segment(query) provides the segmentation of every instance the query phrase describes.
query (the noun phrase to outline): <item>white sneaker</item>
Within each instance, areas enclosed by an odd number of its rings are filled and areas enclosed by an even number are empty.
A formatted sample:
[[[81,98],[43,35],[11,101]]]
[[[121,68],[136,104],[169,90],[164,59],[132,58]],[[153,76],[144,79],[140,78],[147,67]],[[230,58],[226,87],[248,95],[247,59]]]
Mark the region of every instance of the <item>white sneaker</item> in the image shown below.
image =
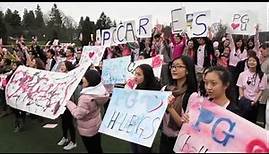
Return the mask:
[[[70,150],[76,147],[77,145],[78,144],[74,144],[71,140],[69,143],[69,144],[63,147],[64,150]]]
[[[67,144],[66,143],[68,142],[68,139],[64,137],[56,144],[60,146]]]

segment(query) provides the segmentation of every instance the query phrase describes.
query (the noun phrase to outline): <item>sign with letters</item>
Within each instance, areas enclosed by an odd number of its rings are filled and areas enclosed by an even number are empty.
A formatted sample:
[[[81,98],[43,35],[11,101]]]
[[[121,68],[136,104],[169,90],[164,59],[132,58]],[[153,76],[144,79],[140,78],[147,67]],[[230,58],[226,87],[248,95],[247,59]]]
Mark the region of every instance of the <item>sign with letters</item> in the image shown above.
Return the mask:
[[[186,11],[184,7],[182,8],[176,9],[171,11],[172,23],[172,33],[179,33],[186,30],[187,25],[186,18]]]
[[[193,16],[192,27],[191,32],[192,30],[191,35],[193,37],[206,37],[208,34],[208,27],[210,23],[209,24],[210,20],[210,11],[203,11],[201,12],[195,12]]]
[[[102,122],[100,127],[99,132],[118,138],[124,140],[138,144],[149,147],[151,147],[154,139],[158,130],[164,114],[168,104],[167,103],[168,97],[172,92],[151,91],[147,90],[135,90],[118,88],[114,88],[110,102]]]
[[[231,34],[235,34],[250,35],[254,35],[255,33],[255,27],[257,23],[256,19],[257,19],[252,12],[248,11],[241,11],[234,13],[232,16],[232,20],[229,25],[230,26]]]
[[[269,148],[268,131],[231,112],[230,111],[211,102],[206,99],[202,99],[198,97],[193,100],[190,96],[190,101],[188,105],[189,113],[190,118],[188,123],[183,124],[181,129],[179,133],[173,150],[177,153],[181,152],[186,153],[216,153],[220,152],[225,153],[225,152],[240,153],[269,153]]]

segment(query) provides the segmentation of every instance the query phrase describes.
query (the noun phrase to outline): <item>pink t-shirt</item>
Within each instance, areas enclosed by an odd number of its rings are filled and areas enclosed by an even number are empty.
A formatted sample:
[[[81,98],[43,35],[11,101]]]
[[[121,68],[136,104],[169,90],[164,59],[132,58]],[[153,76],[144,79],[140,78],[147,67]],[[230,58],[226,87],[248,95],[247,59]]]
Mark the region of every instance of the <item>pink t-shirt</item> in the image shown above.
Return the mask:
[[[237,86],[243,88],[243,95],[247,98],[251,100],[254,100],[256,96],[259,92],[261,90],[265,90],[267,86],[267,76],[264,74],[261,80],[261,82],[259,77],[257,73],[256,79],[255,77],[255,73],[249,71],[249,69],[241,73],[240,74],[237,82]]]
[[[239,49],[235,52],[235,50],[231,51],[229,59],[229,66],[233,66],[235,67],[239,61],[247,59],[247,50],[244,49],[242,53],[241,52]]]
[[[177,58],[178,57],[182,56],[185,46],[186,39],[184,38],[179,42],[177,43],[173,40],[172,39],[173,45],[173,51],[172,56],[173,54],[173,59]]]

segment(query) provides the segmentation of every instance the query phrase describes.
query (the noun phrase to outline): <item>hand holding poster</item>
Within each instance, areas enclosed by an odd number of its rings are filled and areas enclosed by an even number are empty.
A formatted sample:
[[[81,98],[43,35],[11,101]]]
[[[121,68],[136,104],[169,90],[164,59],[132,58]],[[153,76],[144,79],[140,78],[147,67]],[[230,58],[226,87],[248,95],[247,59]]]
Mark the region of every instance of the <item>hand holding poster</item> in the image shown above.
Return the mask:
[[[82,51],[81,58],[79,62],[80,65],[87,63],[85,64],[91,63],[95,65],[93,66],[99,66],[99,64],[103,56],[105,49],[105,47],[101,46],[84,46]]]
[[[186,153],[224,152],[248,153],[257,152],[259,153],[264,152],[269,152],[269,148],[268,131],[252,123],[229,111],[224,108],[217,105],[211,102],[206,99],[202,99],[198,97],[194,98],[189,97],[191,101],[188,107],[189,111],[190,122],[183,125],[178,135],[176,143],[173,150],[177,153],[181,152]]]
[[[146,90],[126,90],[128,89],[115,88],[113,91],[112,97],[99,130],[99,132],[118,138],[131,142],[146,146],[151,147],[163,117],[165,111],[167,107],[167,100],[169,95],[171,95],[171,92],[150,91]]]
[[[192,37],[206,37],[208,34],[208,27],[210,24],[210,11],[204,11],[200,12],[195,12],[193,16],[192,27],[191,32],[192,30]]]
[[[232,21],[230,22],[229,27],[231,31],[232,34],[252,35],[256,34],[255,33],[255,27],[257,23],[256,19],[257,19],[252,12],[248,11],[240,11],[235,13],[234,13],[232,17]]]
[[[172,32],[175,33],[179,33],[183,31],[186,31],[187,24],[186,19],[186,11],[184,7],[182,8],[176,9],[171,11],[172,23]]]
[[[82,65],[67,73],[53,72],[41,70],[36,69],[23,66],[19,66],[10,79],[5,90],[7,104],[14,108],[15,108],[34,114],[48,118],[53,119],[57,118],[61,114],[63,113],[65,109],[66,101],[70,99],[71,96],[75,90],[89,66],[90,65]]]

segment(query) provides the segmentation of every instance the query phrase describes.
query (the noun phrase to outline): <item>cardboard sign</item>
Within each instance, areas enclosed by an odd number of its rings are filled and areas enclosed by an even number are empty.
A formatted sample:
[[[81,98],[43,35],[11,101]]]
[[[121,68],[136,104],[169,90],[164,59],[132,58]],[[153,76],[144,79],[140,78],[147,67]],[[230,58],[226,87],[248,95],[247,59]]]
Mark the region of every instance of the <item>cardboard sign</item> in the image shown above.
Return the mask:
[[[65,107],[67,100],[69,100],[76,88],[80,82],[89,65],[82,65],[67,73],[53,72],[41,70],[36,69],[23,66],[19,66],[12,76],[6,87],[5,91],[7,104],[14,108],[21,110],[44,117],[52,119],[56,118],[65,111],[66,107]]]
[[[105,85],[106,84],[112,84],[121,83],[125,83],[126,79],[127,71],[126,72],[129,62],[130,64],[131,58],[130,56],[126,56],[124,57],[109,59],[107,59],[103,60],[102,71],[102,79]]]
[[[151,147],[154,139],[158,130],[164,114],[168,104],[167,103],[168,97],[172,92],[151,91],[147,90],[135,90],[116,88],[113,91],[111,100],[108,107],[99,130],[99,132],[121,139],[131,142],[139,144],[144,146]]]
[[[173,150],[177,153],[181,152],[186,153],[217,153],[221,152],[223,153],[227,152],[238,153],[254,153],[252,152],[260,153],[269,153],[269,148],[268,131],[231,112],[223,107],[217,105],[211,102],[206,99],[202,99],[198,97],[192,99],[190,96],[190,101],[188,105],[190,119],[189,123],[184,123],[178,135],[176,143]]]
[[[136,33],[135,20],[132,20],[124,22],[125,28],[125,36],[126,42],[135,42],[137,38],[136,37]]]
[[[107,84],[126,83],[128,79],[130,79],[134,77],[134,72],[136,67],[142,64],[148,64],[151,66],[152,66],[154,74],[156,77],[160,78],[163,61],[163,55],[158,55],[152,58],[149,58],[141,60],[136,60],[138,61],[131,62],[131,56],[120,57],[120,58],[107,59],[103,61],[102,78],[104,82],[104,84]]]
[[[91,63],[95,66],[99,66],[99,64],[103,56],[105,49],[105,47],[101,46],[84,46],[83,49],[81,56],[81,58],[79,62],[80,65],[86,63]]]
[[[137,28],[137,37],[140,38],[150,38],[151,36],[151,31],[153,28],[152,19],[152,15],[147,15],[149,16],[143,16],[139,17],[137,23],[138,23]]]
[[[235,34],[250,35],[254,35],[255,33],[255,27],[257,23],[257,17],[255,17],[253,13],[249,11],[241,11],[234,13],[232,17],[232,20],[229,25],[229,29],[231,30],[231,34]]]
[[[181,32],[186,30],[187,23],[186,22],[186,11],[184,7],[183,8],[175,9],[171,11],[172,23],[172,31],[173,35],[175,33],[181,33]]]
[[[208,26],[210,25],[209,21],[210,23],[210,11],[204,11],[200,12],[195,12],[193,16],[194,17],[192,23],[192,30],[191,28],[192,34],[191,32],[193,38],[194,37],[206,37],[208,34]]]

